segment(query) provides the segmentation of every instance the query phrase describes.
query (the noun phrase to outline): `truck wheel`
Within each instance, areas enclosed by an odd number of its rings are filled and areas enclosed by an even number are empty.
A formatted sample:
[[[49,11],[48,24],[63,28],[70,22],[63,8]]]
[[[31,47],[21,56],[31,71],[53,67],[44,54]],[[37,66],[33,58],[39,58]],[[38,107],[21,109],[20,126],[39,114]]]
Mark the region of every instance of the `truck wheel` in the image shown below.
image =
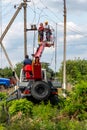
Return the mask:
[[[50,94],[50,88],[48,84],[43,81],[38,81],[36,82],[35,82],[33,86],[31,88],[31,93],[33,97],[34,99],[35,97],[35,99],[40,101],[48,98]]]

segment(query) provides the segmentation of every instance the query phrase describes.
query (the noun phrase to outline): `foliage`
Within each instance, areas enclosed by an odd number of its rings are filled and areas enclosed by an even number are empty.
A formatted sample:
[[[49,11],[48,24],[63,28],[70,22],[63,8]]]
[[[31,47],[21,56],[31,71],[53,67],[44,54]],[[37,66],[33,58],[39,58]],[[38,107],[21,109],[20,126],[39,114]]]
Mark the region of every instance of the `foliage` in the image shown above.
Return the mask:
[[[26,117],[28,118],[24,118],[20,120],[10,123],[10,125],[7,125],[6,129],[4,130],[86,130],[87,127],[86,126],[87,121],[82,122],[74,121],[75,120],[71,121],[69,119],[67,120],[65,119],[61,121],[55,122],[50,120],[46,121],[48,120],[31,120],[33,119]]]
[[[86,81],[87,79],[87,60],[82,59],[84,60],[82,60],[78,58],[79,59],[71,60],[67,60],[66,63],[66,73],[67,77],[66,75],[67,79],[67,82],[70,82],[74,84],[75,83],[80,82],[78,81],[82,80]],[[60,68],[58,76],[64,78],[62,77],[63,73],[63,62]]]
[[[72,91],[69,93],[68,94],[67,98],[65,99],[62,97],[60,97],[60,100],[58,106],[52,106],[48,101],[47,105],[42,102],[41,104],[33,104],[33,103],[28,101],[25,99],[16,100],[8,103],[5,107],[9,108],[7,112],[3,109],[1,109],[3,105],[3,103],[0,103],[0,123],[4,123],[2,124],[0,124],[0,130],[42,130],[79,130],[86,130],[87,128],[87,82],[86,80],[87,76],[86,72],[87,73],[86,67],[87,61],[78,59],[73,61],[69,60],[67,62],[67,81],[70,81],[75,83],[76,84]],[[16,65],[17,72],[20,72],[21,64],[17,66]],[[10,126],[8,122],[8,126],[7,124],[7,120],[10,114]],[[2,94],[0,94],[1,97],[6,97]],[[83,78],[83,82],[82,80]],[[9,115],[8,113],[9,111]]]
[[[11,68],[7,67],[5,67],[5,68],[0,70],[0,73],[1,77],[10,78],[12,76],[12,72]]]
[[[58,122],[55,130],[86,130],[86,127],[87,123],[86,125],[87,121],[85,122],[86,121],[80,122],[75,120],[71,120],[66,118]]]
[[[6,68],[0,70],[0,74],[2,77],[6,77],[9,78],[13,76],[13,75],[12,71],[10,67],[6,67]],[[53,70],[49,68],[47,63],[42,63],[42,68],[46,69],[47,73],[47,77],[50,78],[52,76],[54,76],[54,74]],[[20,76],[20,71],[23,66],[23,63],[21,61],[19,64],[18,62],[15,66],[15,71],[17,74],[19,78]]]
[[[86,74],[87,70],[87,60],[83,59],[82,61],[79,57],[78,59],[72,60],[67,60],[66,63],[66,72],[67,82],[70,82],[74,84],[80,81],[80,80],[84,80],[85,82],[87,79],[87,72]],[[10,78],[12,76],[12,72],[11,68],[7,67],[5,68],[0,70],[0,75],[4,77]],[[47,76],[49,79],[52,75],[54,78],[55,73],[54,73],[52,69],[50,69],[47,63],[42,63],[42,68],[45,68],[47,72]],[[21,61],[20,63],[17,63],[15,67],[15,70],[19,78],[20,74],[20,71],[23,65]],[[56,73],[56,76],[57,74],[59,80],[62,81],[63,77],[63,63],[62,63],[58,73]]]
[[[30,114],[32,109],[33,103],[28,101],[27,99],[19,99],[21,100],[16,100],[9,103],[9,107],[10,105],[9,109],[9,113],[12,115],[14,115],[21,111],[24,115],[29,114]]]
[[[7,95],[5,92],[0,92],[0,99],[6,99]]]
[[[1,125],[2,130],[33,130],[64,130],[86,130],[87,124],[87,120],[81,121],[75,120],[73,119],[71,120],[68,115],[69,114],[67,111],[67,115],[63,114],[62,116],[61,114],[61,110],[56,106],[52,106],[49,102],[46,104],[43,103],[43,102],[40,104],[33,104],[25,99],[20,99],[22,100],[11,101],[13,102],[8,103],[9,109],[10,114],[11,114],[10,118],[10,122],[7,124],[6,125],[3,121],[4,124]],[[79,95],[81,94],[79,91]],[[64,101],[66,102],[65,99]],[[71,96],[72,94],[69,96]],[[70,105],[69,103],[68,105]]]
[[[45,63],[42,63],[42,68],[46,69],[48,79],[54,76],[54,73],[52,69],[50,67],[49,69],[49,64]]]
[[[0,126],[0,130],[5,130],[5,127],[1,125]]]
[[[13,73],[10,67],[5,67],[4,69],[0,69],[0,76],[2,77],[9,78],[13,76]],[[15,69],[16,72],[19,78],[20,75],[20,71],[23,65],[21,61],[20,63],[17,63],[14,69]]]
[[[20,70],[22,69],[23,65],[23,63],[21,62],[19,63],[17,63],[15,68],[16,74],[17,72],[18,77],[20,77]]]
[[[39,119],[39,118],[43,120],[48,120],[52,118],[54,115],[55,117],[58,112],[57,107],[56,106],[52,108],[51,104],[50,103],[46,104],[45,104],[42,102],[39,106],[35,105],[37,106],[33,107],[32,111],[34,120],[35,119]]]
[[[81,81],[80,83],[75,86],[73,91],[71,92],[69,97],[66,98],[65,103],[65,108],[64,109],[65,113],[66,113],[71,117],[69,118],[74,118],[79,120],[83,120],[87,119],[87,82],[85,82]]]

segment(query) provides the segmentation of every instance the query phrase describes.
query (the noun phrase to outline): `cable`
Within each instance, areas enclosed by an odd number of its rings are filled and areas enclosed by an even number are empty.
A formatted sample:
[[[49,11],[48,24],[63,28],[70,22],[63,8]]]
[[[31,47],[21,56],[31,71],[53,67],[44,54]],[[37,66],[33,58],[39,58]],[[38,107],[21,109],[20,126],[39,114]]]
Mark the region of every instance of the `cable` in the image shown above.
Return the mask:
[[[40,11],[40,13],[38,13],[34,10],[33,12],[36,14],[39,14],[38,22],[37,25],[39,23],[41,16],[42,13],[44,9],[47,9],[46,5],[45,8],[40,9],[38,8]],[[81,34],[83,33],[81,32],[80,31],[73,28],[73,27],[69,27],[67,28],[73,32]],[[64,25],[61,25],[57,23],[59,26],[64,27]],[[56,21],[54,21],[54,20],[50,18],[51,20],[52,21],[56,23]],[[44,17],[49,17],[46,15],[44,15]],[[63,23],[62,20],[61,22]],[[32,8],[31,7],[31,9],[32,9]]]
[[[5,20],[7,15],[8,16],[10,13],[10,16],[13,9],[15,0],[14,1],[12,0],[8,2],[8,3],[4,1],[2,3],[2,14],[3,20],[5,16]],[[18,4],[20,3],[17,1],[16,3]],[[18,3],[17,3],[17,2],[18,2]]]
[[[36,11],[35,10],[36,10],[34,1],[32,0],[33,5],[34,9],[35,14],[34,12],[34,16],[33,23],[36,19]]]
[[[37,25],[39,23],[41,17],[44,16],[44,17],[47,17],[52,20],[50,20],[56,23],[55,20],[54,20],[47,15],[42,15],[43,13],[46,14],[46,13],[44,13],[45,10],[44,9],[48,9],[49,10],[49,8],[47,7],[42,8],[39,13],[37,11],[34,4],[35,4],[34,1],[32,1],[33,2],[34,9],[32,9],[34,13],[35,18],[37,13],[39,15],[38,22],[37,22]],[[72,32],[78,33],[82,35],[82,32],[79,31],[78,29],[74,29],[74,26],[73,27],[70,27],[70,24],[68,28],[69,30],[71,30]],[[59,26],[64,27],[63,25],[60,25],[58,24]],[[57,15],[54,15],[55,17],[59,17]],[[66,46],[72,46],[73,44],[72,45],[69,44],[69,45]],[[78,44],[77,46],[82,45],[82,44]],[[58,47],[55,48],[57,48],[62,45],[58,45]],[[55,13],[52,11],[52,12],[50,11],[51,13],[53,12],[53,14]],[[33,19],[33,23],[35,19]],[[40,0],[41,2],[43,1]],[[83,35],[84,36],[85,34]],[[62,22],[62,23],[64,23]],[[11,12],[11,11],[10,11]],[[10,13],[9,13],[10,14]],[[49,15],[50,15],[50,14]],[[76,45],[76,44],[75,44]],[[62,46],[63,46],[63,45]]]
[[[55,18],[59,19],[59,21],[61,21],[60,18],[58,18],[58,16],[49,8],[41,1],[43,0],[40,0],[40,1],[44,7],[48,9],[55,17]]]
[[[68,29],[72,31],[73,32],[83,35],[85,37],[87,37],[87,34],[82,34],[84,33],[78,30],[79,29],[74,29],[74,27],[70,27],[70,24],[68,28]],[[42,3],[49,11],[50,9],[50,12],[54,14],[54,16],[58,19],[63,23],[58,17],[59,16],[55,15],[55,13],[42,2],[42,0],[39,1]],[[55,21],[55,23],[56,23],[56,22]]]

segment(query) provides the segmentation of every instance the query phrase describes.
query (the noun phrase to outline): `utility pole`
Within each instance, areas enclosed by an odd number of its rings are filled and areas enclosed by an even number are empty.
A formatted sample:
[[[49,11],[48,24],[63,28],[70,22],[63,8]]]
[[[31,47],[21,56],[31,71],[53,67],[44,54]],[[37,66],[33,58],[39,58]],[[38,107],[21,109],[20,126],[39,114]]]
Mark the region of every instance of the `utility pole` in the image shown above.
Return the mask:
[[[10,62],[10,60],[8,55],[2,42],[2,41],[7,33],[9,29],[14,21],[19,12],[22,7],[22,4],[20,4],[18,8],[12,18],[7,26],[2,34],[0,38],[0,43],[4,53],[9,63],[12,70],[13,72],[14,70],[11,60]],[[16,73],[15,72],[15,76],[18,81],[19,79]]]
[[[66,85],[66,0],[64,0],[64,55],[63,59],[64,57],[63,62],[63,86],[64,92],[64,96],[67,96],[65,95]]]
[[[24,10],[24,58],[27,53],[27,35],[26,31],[27,27],[27,8],[26,10],[27,6],[27,2],[26,4],[27,0],[24,0],[24,6],[23,4]]]
[[[24,2],[20,4],[18,8],[13,16],[5,29],[0,38],[0,44],[8,61],[13,72],[14,70],[12,63],[9,58],[4,46],[3,45],[2,41],[3,41],[4,38],[8,31],[15,19],[22,7],[24,7],[24,55],[28,54],[27,53],[27,40],[26,29],[27,31],[26,24],[26,11],[27,3],[25,2],[29,2],[31,1],[23,0]],[[16,73],[15,72],[15,76],[18,81],[19,79]]]
[[[56,42],[55,47],[55,79],[56,77],[56,70],[57,58],[57,22],[56,24],[56,40],[55,44]]]

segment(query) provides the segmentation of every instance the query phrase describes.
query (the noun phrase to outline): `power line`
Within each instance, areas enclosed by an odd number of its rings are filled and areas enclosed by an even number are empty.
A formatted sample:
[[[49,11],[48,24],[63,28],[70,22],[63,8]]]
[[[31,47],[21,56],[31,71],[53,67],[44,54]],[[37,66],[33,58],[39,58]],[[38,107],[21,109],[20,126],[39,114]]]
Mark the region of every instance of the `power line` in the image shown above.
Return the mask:
[[[11,14],[12,11],[15,4],[15,0],[10,0],[9,2],[5,1],[7,2],[4,1],[6,0],[2,1],[2,16],[4,17],[9,15],[7,14]],[[16,5],[18,4],[19,6],[19,4],[21,1],[22,0],[18,1],[17,0]],[[5,17],[5,19],[6,19],[6,18]]]
[[[83,34],[83,32],[79,31],[80,30],[73,28],[75,27],[72,27],[69,25],[68,29],[72,31],[73,32],[78,33],[84,36],[85,37],[87,37],[87,34]],[[49,9],[52,14],[53,12],[53,14],[57,19],[58,17],[59,16],[55,15],[54,11],[53,11],[49,8],[40,0],[40,1],[44,6],[46,10],[47,7],[48,11]],[[8,2],[8,5],[5,7],[10,7],[8,6],[13,4],[15,0],[12,2],[11,0],[9,4]],[[8,14],[10,14],[11,10],[10,9],[8,13],[7,10],[5,8],[6,12],[5,16]],[[35,7],[34,8],[34,12],[33,10],[34,14],[35,16],[37,12],[36,13]],[[35,4],[33,0],[33,5],[35,6]],[[50,17],[46,15],[46,16],[43,17]],[[58,26],[62,26],[62,27],[64,26],[60,25]],[[53,22],[57,23],[54,21],[53,21]],[[60,19],[59,20],[62,22]],[[53,20],[52,18],[51,20]]]
[[[35,11],[34,16],[33,23],[36,19],[36,10],[35,12],[36,9],[34,1],[32,0],[33,5],[34,9],[34,13]]]
[[[75,29],[76,28],[69,26],[71,25],[68,25],[68,29],[72,31],[73,32],[78,33],[84,36],[85,37],[87,37],[87,34],[83,34],[83,32],[79,31],[81,30]],[[53,14],[59,21],[63,23],[58,17],[56,14],[57,13],[53,13],[55,12],[53,11],[45,5],[42,1],[42,0],[39,1],[42,3],[49,11],[50,9],[51,14],[52,12]],[[58,25],[61,26],[63,25]],[[55,21],[55,23],[56,23],[56,22]],[[77,24],[77,26],[78,26],[78,25]]]
[[[87,35],[86,34],[82,34],[84,33],[79,30],[74,28],[74,25],[72,28],[69,24],[67,28],[67,29],[73,32],[83,35],[85,38]],[[46,9],[50,10],[51,14],[52,12],[53,14],[56,18],[58,18],[57,14],[56,16],[55,13],[49,8],[40,0],[40,2],[44,5],[45,9]],[[56,23],[56,21],[55,21],[51,18],[48,19],[52,19],[50,20]],[[44,17],[50,17],[48,15],[44,15]],[[58,24],[59,26],[64,27],[63,25]],[[63,23],[60,19],[58,20]],[[33,12],[38,13],[36,11]],[[38,9],[39,9],[39,8],[38,7]],[[45,10],[45,12],[46,12],[46,11]],[[44,14],[45,14],[45,13],[44,12]],[[39,18],[40,20],[40,17]],[[78,26],[78,25],[77,24],[77,26]]]
[[[60,18],[57,17],[59,16],[55,14],[57,13],[53,13],[55,12],[48,7],[47,8],[47,4],[46,6],[42,1],[43,0],[40,0],[40,1],[44,7],[48,9],[55,17],[56,18],[58,18],[56,19],[62,22]],[[55,23],[56,23],[56,22],[55,21]]]

